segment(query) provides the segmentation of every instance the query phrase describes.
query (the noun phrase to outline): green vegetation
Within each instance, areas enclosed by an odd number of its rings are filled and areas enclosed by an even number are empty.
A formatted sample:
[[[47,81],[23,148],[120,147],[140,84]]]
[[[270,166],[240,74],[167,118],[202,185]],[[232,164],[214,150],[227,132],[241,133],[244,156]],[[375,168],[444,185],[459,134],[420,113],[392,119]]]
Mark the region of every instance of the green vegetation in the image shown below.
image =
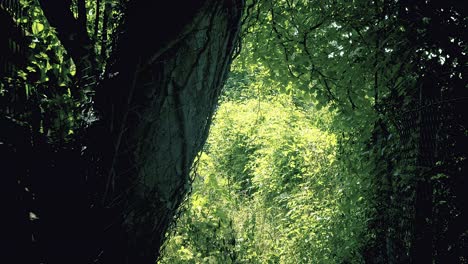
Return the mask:
[[[468,15],[462,0],[399,1],[387,0],[320,1],[302,0],[205,0],[201,1],[83,0],[0,0],[0,37],[0,111],[0,158],[2,173],[0,184],[7,205],[4,239],[16,247],[8,253],[20,263],[68,263],[135,264],[166,263],[310,263],[327,264],[468,263],[468,206],[467,155],[468,145],[466,36]]]
[[[233,66],[231,77],[228,81],[204,150],[198,160],[196,169],[193,174],[193,191],[181,210],[181,215],[166,244],[161,263],[363,263],[364,259],[361,253],[372,237],[366,228],[374,215],[372,169],[364,135],[370,135],[373,128],[367,124],[376,118],[368,115],[367,120],[348,126],[349,119],[342,119],[337,108],[332,105],[318,107],[300,91],[292,87],[286,88],[269,77],[266,67],[246,67],[241,62],[246,53],[242,51],[241,56]]]
[[[370,215],[368,203],[363,196],[365,192],[367,172],[352,173],[349,165],[356,161],[352,156],[346,161],[339,142],[339,134],[334,133],[331,122],[334,115],[325,108],[320,111],[300,108],[293,103],[290,96],[278,96],[267,98],[223,102],[218,110],[205,151],[200,157],[193,187],[194,190],[182,216],[178,221],[175,233],[167,243],[162,263],[336,263],[343,259],[357,264],[362,261],[359,253],[360,247],[366,239],[365,228]]]
[[[204,151],[193,174],[193,193],[181,210],[181,216],[169,237],[160,263],[453,263],[467,263],[467,224],[461,224],[466,207],[454,202],[466,196],[460,188],[449,187],[456,182],[466,187],[462,162],[466,156],[461,148],[466,142],[466,126],[462,124],[460,101],[466,93],[462,62],[466,46],[460,35],[465,20],[457,4],[440,5],[432,1],[416,4],[385,1],[286,1],[247,1],[242,38],[243,49],[234,63]],[[415,22],[415,17],[423,17],[422,21]]]

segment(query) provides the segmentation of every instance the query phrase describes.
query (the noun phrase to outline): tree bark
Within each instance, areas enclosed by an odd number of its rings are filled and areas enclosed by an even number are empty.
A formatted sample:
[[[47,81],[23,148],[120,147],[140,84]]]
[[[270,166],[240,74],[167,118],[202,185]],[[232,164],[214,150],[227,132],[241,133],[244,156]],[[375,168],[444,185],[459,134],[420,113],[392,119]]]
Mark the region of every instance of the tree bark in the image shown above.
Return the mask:
[[[207,0],[203,1],[173,1],[169,4],[136,2],[128,6],[127,17],[123,25],[124,31],[119,37],[119,45],[112,57],[107,76],[111,76],[96,93],[96,107],[101,115],[99,135],[108,135],[108,142],[96,143],[95,153],[103,158],[103,171],[98,191],[101,208],[112,211],[112,222],[106,222],[107,232],[104,237],[106,244],[101,254],[102,263],[153,263],[159,255],[159,250],[164,240],[164,236],[190,186],[189,174],[194,160],[205,142],[218,97],[230,65],[232,53],[237,39],[243,1],[228,0],[222,1]]]
[[[13,201],[7,211],[9,227],[16,224],[4,238],[25,251],[10,251],[10,255],[21,263],[104,263],[142,263],[156,263],[167,229],[174,220],[180,204],[190,188],[190,172],[194,161],[206,139],[219,94],[227,75],[236,44],[244,0],[209,0],[189,1],[177,0],[173,1],[128,1],[123,22],[109,60],[105,78],[95,90],[94,106],[98,119],[84,133],[76,132],[76,138],[70,142],[50,142],[46,135],[31,135],[30,127],[24,124],[17,129],[0,131],[0,154],[10,157],[3,160],[6,175],[2,188]],[[78,68],[87,69],[94,52],[88,35],[69,10],[70,0],[52,4],[47,1],[39,1],[50,24],[56,28],[58,37]],[[4,126],[16,124],[14,120],[0,119]],[[24,128],[24,135],[16,132]],[[19,137],[19,142],[10,139]],[[79,84],[88,85],[81,80]]]

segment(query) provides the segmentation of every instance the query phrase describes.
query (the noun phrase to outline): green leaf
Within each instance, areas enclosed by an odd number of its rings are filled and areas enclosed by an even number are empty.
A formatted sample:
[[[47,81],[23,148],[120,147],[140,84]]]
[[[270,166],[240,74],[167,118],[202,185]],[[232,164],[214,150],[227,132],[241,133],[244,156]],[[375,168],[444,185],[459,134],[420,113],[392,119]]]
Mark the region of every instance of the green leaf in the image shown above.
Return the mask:
[[[41,23],[36,21],[34,22],[33,22],[32,26],[32,30],[33,34],[37,34],[44,30],[44,25]]]

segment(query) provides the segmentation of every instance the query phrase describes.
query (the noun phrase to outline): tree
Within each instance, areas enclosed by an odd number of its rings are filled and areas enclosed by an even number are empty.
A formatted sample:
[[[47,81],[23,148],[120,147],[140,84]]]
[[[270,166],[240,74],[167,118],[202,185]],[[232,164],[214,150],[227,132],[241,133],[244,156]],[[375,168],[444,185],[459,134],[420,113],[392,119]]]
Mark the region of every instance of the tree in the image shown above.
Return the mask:
[[[271,90],[272,85],[280,87],[283,93],[292,94],[318,107],[327,106],[336,112],[333,128],[341,145],[337,159],[344,165],[339,170],[345,191],[353,191],[364,200],[359,204],[349,197],[343,201],[343,211],[365,212],[367,240],[365,245],[356,245],[356,240],[336,239],[339,228],[334,229],[335,242],[341,247],[328,251],[334,259],[333,263],[354,263],[359,259],[369,263],[467,263],[468,227],[466,199],[467,133],[466,97],[466,8],[458,1],[365,1],[248,0],[242,35],[243,52],[239,57],[241,68],[232,82],[240,86],[247,86],[250,72],[262,76],[262,83]],[[245,163],[248,150],[224,171],[228,172]],[[345,221],[338,221],[344,237],[350,237],[347,232],[357,233]],[[235,178],[242,189],[249,169]],[[269,181],[273,186],[267,190],[283,189],[284,185]],[[241,97],[247,93],[233,89],[232,94]],[[328,249],[323,238],[320,250]],[[300,253],[311,252],[311,247],[305,247]],[[351,225],[361,232],[363,225]],[[346,254],[350,248],[359,249],[350,254]],[[227,231],[231,228],[226,225],[220,230]],[[295,170],[284,170],[285,175]],[[215,255],[219,248],[210,250]],[[217,207],[210,203],[209,208]]]
[[[45,26],[55,32],[66,55],[59,56],[59,60],[66,61],[67,56],[71,58],[68,71],[70,82],[67,88],[53,96],[62,100],[58,105],[69,107],[69,111],[43,107],[44,98],[49,98],[51,92],[45,84],[51,85],[55,76],[50,69],[41,80],[30,81],[36,69],[30,68],[21,83],[11,81],[21,78],[13,74],[2,83],[6,96],[26,90],[26,96],[2,108],[2,129],[1,133],[4,175],[2,185],[12,206],[6,216],[14,227],[4,239],[14,241],[10,254],[22,263],[38,262],[57,263],[151,263],[156,260],[167,229],[173,220],[180,203],[191,186],[188,175],[193,162],[206,139],[212,116],[236,46],[243,1],[173,1],[166,3],[138,1],[107,2],[75,1],[40,1],[40,9],[35,1],[24,1],[32,10],[42,10],[48,22],[36,20],[31,23],[42,31]],[[59,73],[64,69],[55,68],[52,59],[58,52],[47,45],[45,55],[31,53],[32,57],[44,56],[47,63]],[[106,42],[110,34],[109,18],[113,15],[116,24],[113,45]],[[93,24],[88,19],[91,10],[95,13],[96,35],[91,35]],[[13,111],[8,110],[14,105],[28,104],[29,108]],[[59,120],[56,127],[49,124],[49,120]],[[120,13],[111,9],[111,3],[115,9],[119,6]],[[64,118],[49,118],[56,114]],[[48,40],[54,39],[54,35],[47,35]],[[37,37],[32,43],[40,43]]]
[[[8,211],[5,239],[33,254],[17,254],[22,262],[72,263],[101,262],[148,262],[158,256],[164,232],[178,213],[179,204],[190,187],[189,173],[192,163],[205,140],[218,95],[233,54],[239,55],[240,69],[229,83],[234,86],[248,86],[253,76],[261,78],[260,86],[280,88],[266,91],[269,95],[292,94],[294,104],[305,109],[313,107],[334,111],[332,121],[326,130],[336,138],[336,165],[322,182],[332,181],[336,195],[319,197],[333,202],[319,208],[321,214],[334,207],[329,223],[315,226],[299,221],[292,230],[323,231],[313,252],[327,252],[319,255],[340,263],[363,261],[371,263],[464,263],[468,258],[468,219],[466,199],[467,139],[466,90],[466,8],[457,0],[395,1],[381,0],[369,1],[247,0],[245,4],[245,15],[241,17],[244,0],[174,2],[165,4],[116,0],[68,0],[53,4],[48,0],[1,1],[0,21],[6,30],[0,45],[6,52],[0,56],[0,126],[0,149],[3,174],[1,185]],[[300,191],[302,160],[288,145],[301,146],[303,154],[314,148],[299,144],[302,134],[296,138],[286,135],[261,167],[263,171],[276,173],[282,177],[248,177],[255,168],[242,152],[259,154],[255,145],[241,137],[234,137],[236,144],[226,152],[234,154],[224,160],[223,172],[235,172],[236,190],[248,197],[261,192],[258,187],[272,184],[262,194],[276,212],[292,219],[302,217],[300,208],[310,208],[310,199],[289,199],[297,207],[289,206],[285,192]],[[236,229],[236,224],[226,221],[218,226],[217,247],[207,247],[214,257],[220,249],[229,251],[231,260],[238,259],[236,242],[224,235]],[[311,239],[303,240],[299,231],[293,253],[309,258]],[[226,95],[240,102],[252,95],[236,87]],[[280,206],[294,209],[286,216]],[[237,43],[239,23],[244,26]],[[360,216],[350,220],[350,211]],[[271,249],[273,261],[278,253]]]

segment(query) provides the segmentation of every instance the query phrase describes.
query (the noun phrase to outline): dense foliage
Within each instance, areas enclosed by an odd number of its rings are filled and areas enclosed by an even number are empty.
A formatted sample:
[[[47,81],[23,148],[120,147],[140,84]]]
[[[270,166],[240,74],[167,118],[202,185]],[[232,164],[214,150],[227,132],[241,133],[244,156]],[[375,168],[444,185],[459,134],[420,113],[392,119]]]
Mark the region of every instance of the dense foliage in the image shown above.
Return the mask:
[[[248,1],[244,20],[243,47],[227,85],[208,145],[201,159],[195,178],[193,200],[187,202],[186,211],[167,246],[163,263],[221,263],[466,263],[468,259],[466,200],[466,149],[467,137],[465,108],[466,98],[466,9],[456,1],[401,2],[397,1],[285,1]]]
[[[59,30],[71,21],[48,21],[43,9],[51,8],[46,4],[41,7],[41,2],[33,0],[12,1],[10,7],[4,2],[6,12],[21,11],[12,14],[17,22],[18,29],[24,31],[17,42],[25,46],[13,47],[11,56],[24,57],[25,63],[14,72],[3,74],[1,84],[2,112],[18,121],[31,124],[31,130],[35,137],[45,137],[50,141],[60,143],[68,142],[73,139],[72,133],[84,133],[84,129],[93,121],[91,99],[94,94],[94,88],[105,70],[106,60],[112,48],[109,40],[114,34],[122,13],[118,1],[107,1],[103,2],[83,1],[86,6],[87,13],[83,14],[84,10],[78,10],[78,3],[74,3],[69,10],[70,14],[77,19],[75,23],[83,23],[86,27],[86,32],[80,32],[84,36],[76,36],[72,38],[85,38],[89,46],[81,47],[90,50],[90,54],[79,58],[73,58],[75,50],[66,50],[65,46],[78,44],[63,42],[69,36]],[[14,54],[17,48],[24,50],[23,54]],[[50,7],[59,10],[62,6]]]
[[[341,259],[356,263],[362,261],[358,251],[368,237],[363,231],[370,216],[369,206],[362,195],[369,186],[365,186],[367,173],[358,169],[362,164],[351,165],[353,161],[344,159],[343,142],[339,142],[339,134],[335,134],[330,127],[333,114],[326,109],[316,111],[296,106],[288,95],[228,102],[221,104],[205,150],[200,159],[196,173],[193,193],[187,204],[186,211],[178,222],[176,232],[166,246],[166,254],[161,263],[339,263]]]
[[[0,152],[5,176],[0,183],[6,194],[9,228],[5,237],[17,246],[12,255],[24,250],[17,262],[74,263],[151,263],[158,255],[167,228],[178,219],[167,235],[163,263],[468,263],[467,123],[467,9],[461,0],[396,1],[384,0],[325,1],[283,0],[170,1],[80,0],[54,1],[14,0],[0,2],[0,22],[5,31],[0,34],[0,97]],[[213,126],[205,148],[191,165],[207,136],[214,112]],[[234,56],[234,63],[222,94],[220,90]],[[193,194],[179,207],[190,188]]]

